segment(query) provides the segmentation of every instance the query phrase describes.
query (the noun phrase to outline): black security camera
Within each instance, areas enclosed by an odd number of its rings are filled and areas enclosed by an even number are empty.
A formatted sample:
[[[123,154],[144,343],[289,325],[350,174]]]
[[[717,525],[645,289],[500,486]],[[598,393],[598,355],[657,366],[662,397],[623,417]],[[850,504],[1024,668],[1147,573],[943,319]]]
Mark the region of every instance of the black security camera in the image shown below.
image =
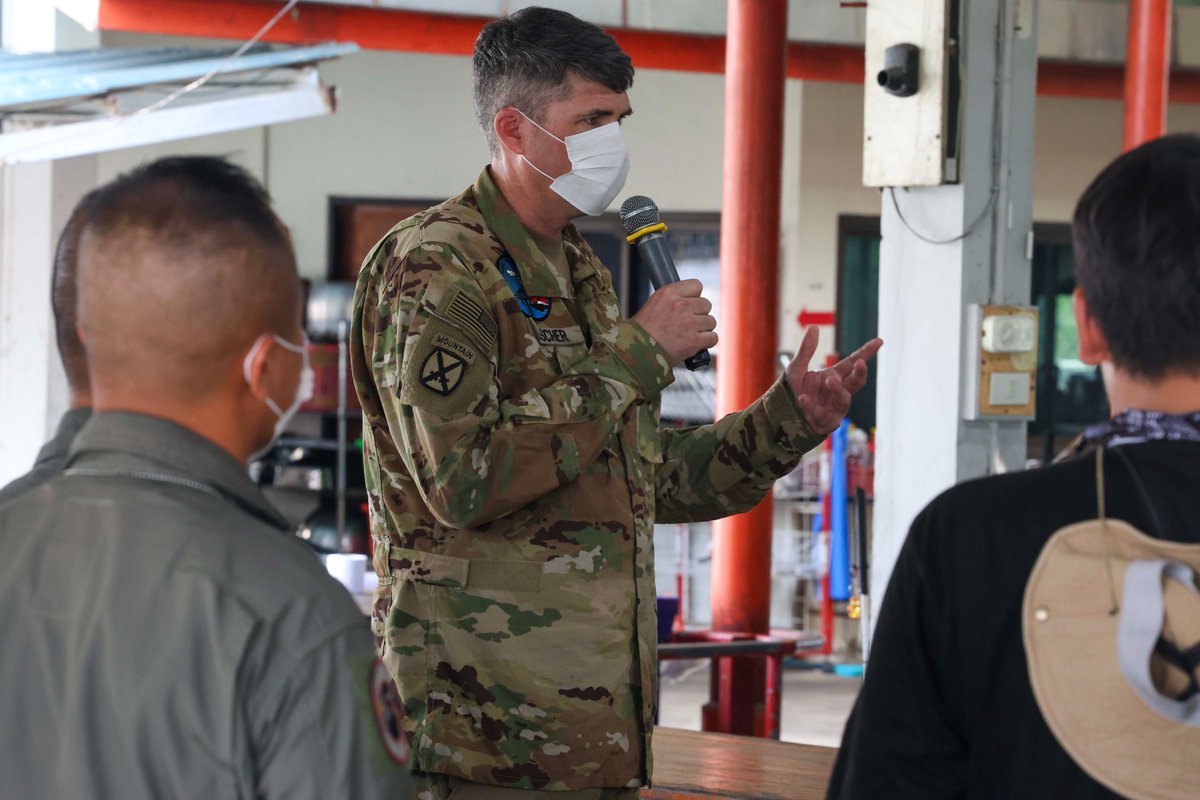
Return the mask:
[[[887,48],[884,55],[884,68],[878,73],[877,82],[887,93],[900,97],[908,97],[917,93],[919,86],[919,48],[912,44],[900,44]]]

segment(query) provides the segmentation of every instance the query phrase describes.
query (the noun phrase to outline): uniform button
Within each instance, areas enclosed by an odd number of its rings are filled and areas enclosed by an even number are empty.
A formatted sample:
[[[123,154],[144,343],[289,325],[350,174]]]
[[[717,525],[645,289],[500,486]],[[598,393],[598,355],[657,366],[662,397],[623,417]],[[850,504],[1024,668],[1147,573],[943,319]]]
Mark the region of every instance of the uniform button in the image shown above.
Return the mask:
[[[1034,619],[1038,622],[1045,622],[1049,620],[1050,616],[1050,610],[1044,606],[1040,606],[1034,610]]]

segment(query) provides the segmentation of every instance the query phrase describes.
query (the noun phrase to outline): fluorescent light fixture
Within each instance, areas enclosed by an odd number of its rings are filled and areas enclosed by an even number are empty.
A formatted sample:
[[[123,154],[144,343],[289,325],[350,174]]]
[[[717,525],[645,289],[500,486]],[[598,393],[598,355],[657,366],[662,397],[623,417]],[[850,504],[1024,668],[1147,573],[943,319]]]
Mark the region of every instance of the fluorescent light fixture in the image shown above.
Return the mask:
[[[330,114],[334,107],[333,89],[320,85],[313,69],[310,80],[283,90],[225,99],[217,99],[176,107],[169,107],[144,115],[120,115],[58,125],[22,123],[19,118],[10,121],[0,139],[0,167],[76,156],[273,124]]]

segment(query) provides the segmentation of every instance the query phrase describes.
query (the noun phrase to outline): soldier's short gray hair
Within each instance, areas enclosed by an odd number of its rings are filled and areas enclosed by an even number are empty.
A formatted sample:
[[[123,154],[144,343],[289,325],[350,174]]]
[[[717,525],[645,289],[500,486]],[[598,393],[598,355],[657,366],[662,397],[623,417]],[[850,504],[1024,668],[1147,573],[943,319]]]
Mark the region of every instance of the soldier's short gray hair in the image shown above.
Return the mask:
[[[515,107],[539,123],[543,121],[546,105],[566,98],[570,92],[569,73],[603,85],[615,92],[626,92],[632,85],[634,72],[631,60],[611,36],[595,25],[562,11],[537,7],[529,7],[484,26],[476,40],[473,58],[474,101],[476,117],[493,153],[499,151],[493,124],[496,113],[507,107]]]

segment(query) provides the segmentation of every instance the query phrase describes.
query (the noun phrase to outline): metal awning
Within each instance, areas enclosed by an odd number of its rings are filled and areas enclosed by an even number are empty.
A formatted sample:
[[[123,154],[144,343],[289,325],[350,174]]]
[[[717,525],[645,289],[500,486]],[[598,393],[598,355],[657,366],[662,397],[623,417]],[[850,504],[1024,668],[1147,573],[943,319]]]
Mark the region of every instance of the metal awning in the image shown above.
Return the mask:
[[[358,51],[357,44],[327,44],[304,47],[258,46],[233,59],[234,49],[149,48],[103,49],[20,55],[0,51],[0,166],[67,157],[265,125],[331,113],[334,109],[333,89],[321,83],[315,64]],[[211,79],[163,107],[156,107],[164,98],[212,72]]]

